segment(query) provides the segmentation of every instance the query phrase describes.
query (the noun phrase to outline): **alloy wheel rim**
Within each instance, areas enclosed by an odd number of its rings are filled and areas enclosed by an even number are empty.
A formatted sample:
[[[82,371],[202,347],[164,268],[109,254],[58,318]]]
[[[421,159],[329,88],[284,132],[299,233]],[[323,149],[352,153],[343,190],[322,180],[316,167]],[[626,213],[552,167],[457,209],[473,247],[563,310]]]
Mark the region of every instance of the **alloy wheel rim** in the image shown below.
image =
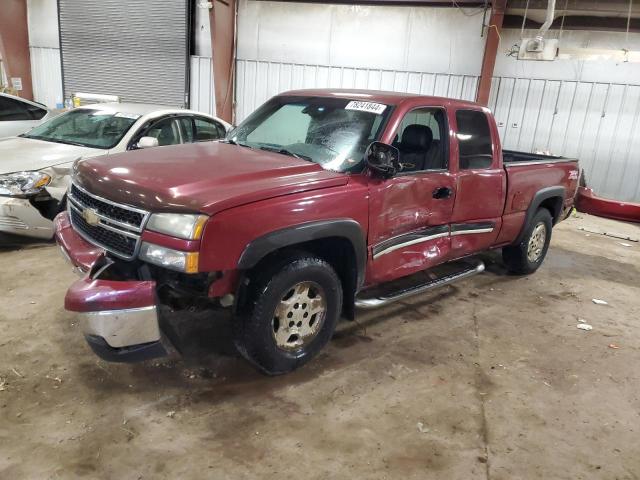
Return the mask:
[[[309,345],[318,334],[324,322],[327,308],[326,297],[323,289],[316,282],[299,282],[286,291],[275,309],[272,324],[272,334],[278,348],[288,351],[295,351]]]
[[[527,257],[530,262],[534,263],[538,261],[542,255],[542,254],[546,240],[546,227],[544,223],[540,221],[534,228],[528,243],[527,253]]]

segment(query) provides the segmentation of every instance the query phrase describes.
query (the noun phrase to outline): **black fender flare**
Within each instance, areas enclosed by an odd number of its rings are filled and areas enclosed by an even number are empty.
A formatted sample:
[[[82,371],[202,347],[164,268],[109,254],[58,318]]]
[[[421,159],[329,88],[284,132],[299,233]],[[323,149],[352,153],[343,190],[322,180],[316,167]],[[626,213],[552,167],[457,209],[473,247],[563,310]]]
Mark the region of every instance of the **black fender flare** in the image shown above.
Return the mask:
[[[557,198],[559,201],[555,202],[554,209],[555,210],[552,214],[554,224],[560,220],[566,191],[565,187],[558,186],[544,188],[535,193],[525,215],[523,226],[514,244],[515,245],[519,244],[522,240],[529,224],[542,203],[546,200],[553,198]]]
[[[350,242],[355,253],[356,267],[357,289],[364,284],[367,256],[367,247],[364,233],[359,223],[354,220],[345,218],[328,220],[307,222],[271,232],[253,240],[246,246],[239,259],[237,267],[241,270],[247,270],[253,268],[261,260],[268,255],[282,248],[310,241],[333,237],[338,237],[346,239]]]

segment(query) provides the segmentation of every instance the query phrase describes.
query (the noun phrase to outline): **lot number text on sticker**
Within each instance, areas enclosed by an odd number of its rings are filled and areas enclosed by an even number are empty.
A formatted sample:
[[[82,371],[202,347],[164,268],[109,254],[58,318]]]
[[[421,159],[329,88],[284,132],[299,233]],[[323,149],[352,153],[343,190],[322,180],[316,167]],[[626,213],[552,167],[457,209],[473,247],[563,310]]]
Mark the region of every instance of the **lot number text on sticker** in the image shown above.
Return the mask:
[[[345,110],[354,110],[368,112],[373,113],[379,115],[383,113],[387,106],[382,104],[372,102],[356,101],[350,101],[345,108]]]

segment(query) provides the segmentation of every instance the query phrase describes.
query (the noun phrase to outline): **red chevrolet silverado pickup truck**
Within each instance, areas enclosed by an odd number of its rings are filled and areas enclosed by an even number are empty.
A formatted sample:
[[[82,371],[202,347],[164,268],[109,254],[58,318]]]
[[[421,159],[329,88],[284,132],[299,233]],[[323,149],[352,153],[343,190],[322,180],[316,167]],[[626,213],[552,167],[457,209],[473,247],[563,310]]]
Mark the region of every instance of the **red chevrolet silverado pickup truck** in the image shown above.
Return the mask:
[[[240,354],[268,375],[291,371],[309,360],[330,340],[339,317],[354,318],[356,307],[373,308],[481,272],[485,266],[472,255],[490,249],[502,248],[504,262],[512,273],[533,273],[545,258],[553,225],[566,217],[572,208],[579,175],[577,160],[502,150],[494,118],[487,108],[471,102],[409,94],[353,90],[303,90],[284,93],[269,100],[220,141],[129,152],[77,162],[67,200],[68,209],[56,218],[56,238],[65,255],[83,277],[71,286],[65,297],[65,309],[82,314],[85,338],[99,357],[114,361],[134,361],[164,355],[172,349],[165,323],[167,309],[232,308],[234,339]]]

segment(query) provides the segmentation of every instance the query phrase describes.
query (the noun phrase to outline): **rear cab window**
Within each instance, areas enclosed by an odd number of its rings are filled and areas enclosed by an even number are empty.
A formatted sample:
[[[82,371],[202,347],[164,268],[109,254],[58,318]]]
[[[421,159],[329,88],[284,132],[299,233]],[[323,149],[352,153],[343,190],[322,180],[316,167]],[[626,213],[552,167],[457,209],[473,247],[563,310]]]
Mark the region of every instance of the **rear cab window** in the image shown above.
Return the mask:
[[[492,138],[489,124],[487,116],[483,111],[477,110],[466,110],[462,109],[456,111],[457,137],[459,148],[459,167],[461,170],[470,169],[488,169],[492,167],[493,163],[493,157]]]

